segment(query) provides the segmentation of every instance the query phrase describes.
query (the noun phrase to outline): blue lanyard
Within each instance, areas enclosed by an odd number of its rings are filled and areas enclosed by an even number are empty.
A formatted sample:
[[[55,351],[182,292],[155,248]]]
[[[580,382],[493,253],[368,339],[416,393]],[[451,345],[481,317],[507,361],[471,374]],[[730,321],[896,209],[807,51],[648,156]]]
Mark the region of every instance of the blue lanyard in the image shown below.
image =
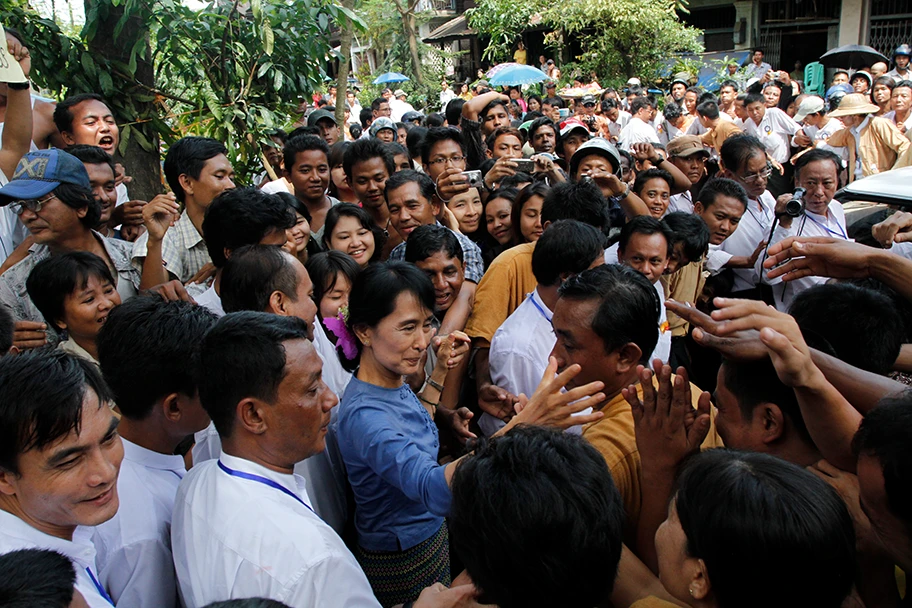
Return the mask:
[[[531,302],[549,324],[551,323],[551,319],[549,319],[547,314],[543,308],[539,305],[535,299],[534,292],[529,296]]]
[[[256,482],[275,488],[291,497],[315,513],[312,508],[293,492],[280,484],[268,478],[258,475],[235,470],[228,467],[219,460],[218,465],[223,471],[229,475]]]
[[[822,228],[831,234],[835,236],[840,237],[847,240],[847,235],[843,229],[836,220],[836,224],[840,231],[841,232],[836,232],[831,229],[826,225],[822,224],[806,213],[806,217],[818,226]]]
[[[101,584],[99,582],[89,567],[84,568],[91,579],[98,592],[107,602],[113,606],[116,605],[112,599]]]

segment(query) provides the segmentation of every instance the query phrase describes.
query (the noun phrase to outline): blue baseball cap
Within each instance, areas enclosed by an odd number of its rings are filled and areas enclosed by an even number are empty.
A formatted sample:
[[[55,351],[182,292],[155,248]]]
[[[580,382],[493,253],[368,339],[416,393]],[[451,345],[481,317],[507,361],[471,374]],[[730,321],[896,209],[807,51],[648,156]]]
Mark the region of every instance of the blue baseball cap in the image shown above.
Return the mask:
[[[89,190],[91,189],[88,175],[82,161],[70,154],[58,149],[50,149],[30,152],[21,159],[11,180],[0,189],[0,206],[5,206],[16,200],[32,200],[40,198],[51,192],[63,183],[81,186]]]

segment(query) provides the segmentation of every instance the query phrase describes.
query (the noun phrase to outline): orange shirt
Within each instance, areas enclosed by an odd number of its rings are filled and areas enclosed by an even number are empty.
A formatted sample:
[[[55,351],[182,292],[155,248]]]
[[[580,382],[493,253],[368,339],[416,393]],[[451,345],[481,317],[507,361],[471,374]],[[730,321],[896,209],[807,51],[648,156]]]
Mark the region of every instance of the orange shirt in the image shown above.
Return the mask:
[[[537,282],[532,271],[531,259],[535,243],[526,243],[509,249],[500,254],[491,264],[477,286],[474,305],[465,330],[476,346],[489,347],[494,334],[500,326],[536,287]]]
[[[733,122],[722,119],[716,127],[706,132],[701,138],[704,145],[708,145],[713,147],[718,152],[725,140],[735,134],[743,132]]]

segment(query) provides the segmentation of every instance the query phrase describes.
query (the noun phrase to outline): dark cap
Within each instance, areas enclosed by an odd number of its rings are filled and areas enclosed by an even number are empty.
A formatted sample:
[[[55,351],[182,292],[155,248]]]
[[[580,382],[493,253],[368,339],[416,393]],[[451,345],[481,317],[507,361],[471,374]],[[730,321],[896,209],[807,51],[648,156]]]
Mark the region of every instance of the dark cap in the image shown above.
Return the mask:
[[[40,150],[28,153],[20,161],[10,181],[0,189],[0,206],[4,206],[16,200],[32,200],[40,198],[56,189],[60,184],[65,183],[80,186],[87,189],[91,188],[87,172],[82,162],[72,155],[61,150],[53,149]]]

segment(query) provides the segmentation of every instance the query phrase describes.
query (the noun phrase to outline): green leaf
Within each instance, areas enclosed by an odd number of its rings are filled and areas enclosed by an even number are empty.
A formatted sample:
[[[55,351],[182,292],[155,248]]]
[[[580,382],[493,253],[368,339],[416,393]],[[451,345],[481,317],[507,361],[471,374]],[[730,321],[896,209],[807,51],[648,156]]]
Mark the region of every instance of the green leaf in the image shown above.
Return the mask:
[[[260,67],[257,72],[257,78],[262,78],[267,71],[273,67],[273,63],[270,61],[268,61],[263,63]]]
[[[155,151],[154,147],[147,137],[138,129],[134,129],[134,136],[137,142],[143,150],[147,152],[151,152]]]
[[[99,84],[101,88],[102,92],[105,96],[109,96],[113,95],[114,91],[114,87],[111,75],[105,70],[104,70],[100,72],[99,71],[98,76]]]
[[[273,53],[275,41],[274,33],[272,28],[268,21],[264,21],[262,24],[264,51],[266,55],[271,56]]]
[[[96,76],[97,71],[95,62],[91,55],[87,52],[83,52],[81,58],[81,62],[82,68],[88,77],[94,79]]]
[[[274,74],[273,86],[276,91],[281,90],[284,80],[284,74],[280,70],[276,70]]]

